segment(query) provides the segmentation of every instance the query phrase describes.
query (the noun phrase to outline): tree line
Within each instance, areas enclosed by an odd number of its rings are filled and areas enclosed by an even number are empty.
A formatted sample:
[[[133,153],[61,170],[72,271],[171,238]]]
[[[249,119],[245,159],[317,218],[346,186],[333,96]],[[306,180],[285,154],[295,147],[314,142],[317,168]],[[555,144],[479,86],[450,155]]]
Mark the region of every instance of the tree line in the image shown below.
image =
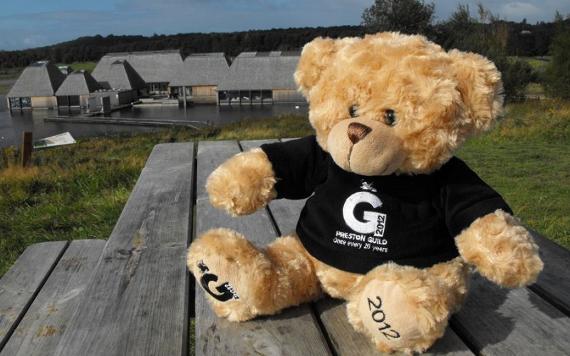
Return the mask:
[[[384,31],[397,31],[410,34],[422,34],[447,49],[453,48],[482,54],[493,60],[502,74],[506,97],[522,97],[529,82],[539,82],[545,85],[549,94],[559,96],[570,96],[570,73],[570,17],[565,18],[557,12],[553,21],[529,24],[524,19],[520,22],[507,21],[496,16],[480,4],[473,9],[466,5],[460,4],[447,20],[434,22],[435,4],[419,0],[374,0],[370,7],[364,9],[361,26],[345,26],[257,30],[229,33],[192,33],[188,34],[141,36],[92,36],[44,47],[17,51],[0,51],[0,69],[22,68],[35,61],[47,59],[59,63],[97,61],[107,53],[175,49],[180,50],[184,56],[192,53],[211,52],[225,52],[230,58],[246,51],[298,50],[306,43],[319,36],[335,38],[357,36]],[[540,72],[533,69],[529,63],[519,57],[551,56],[552,60],[546,71]]]
[[[524,97],[528,83],[535,82],[542,84],[550,96],[570,97],[570,16],[563,17],[557,10],[553,22],[530,25],[524,20],[519,23],[508,22],[495,15],[480,3],[472,10],[468,5],[460,4],[447,20],[434,24],[435,3],[427,3],[422,0],[374,0],[373,4],[362,13],[363,24],[367,30],[378,31],[398,31],[410,34],[421,33],[447,49],[452,48],[482,54],[493,61],[502,74],[502,79],[507,99]],[[520,56],[545,56],[550,55],[553,59],[548,62],[546,70],[541,71],[534,68]]]
[[[167,35],[139,36],[103,36],[99,35],[79,38],[71,41],[44,47],[15,51],[0,51],[0,69],[24,67],[35,61],[47,59],[59,63],[68,63],[88,61],[98,61],[105,53],[174,49],[180,49],[183,55],[204,52],[224,52],[230,56],[235,56],[241,52],[248,51],[293,50],[300,48],[315,37],[325,36],[334,38],[352,36],[362,36],[367,33],[378,32],[375,26],[365,25],[361,26],[346,26],[258,30],[230,33],[198,33]],[[546,23],[528,24],[524,21],[520,23],[500,21],[508,33],[506,47],[508,55],[517,56],[543,56],[548,54],[548,49],[555,34],[555,23]],[[408,33],[413,32],[423,33],[436,42],[448,47],[453,44],[456,33],[456,19],[449,19],[448,21],[422,28],[413,27],[406,29],[399,27],[393,29]],[[480,24],[484,27],[490,27],[492,24]],[[405,24],[410,22],[402,21],[400,23]]]
[[[245,51],[266,51],[279,50],[286,51],[299,49],[313,38],[320,36],[333,37],[362,36],[365,32],[365,28],[361,26],[337,26],[333,27],[297,28],[262,30],[257,30],[229,33],[198,33],[167,35],[139,36],[103,36],[99,35],[79,38],[75,40],[45,47],[16,51],[0,51],[0,68],[17,68],[24,67],[33,62],[46,59],[60,63],[68,63],[90,61],[97,61],[104,55],[111,52],[145,51],[175,49],[180,50],[184,56],[193,53],[216,52],[224,52],[231,57]]]

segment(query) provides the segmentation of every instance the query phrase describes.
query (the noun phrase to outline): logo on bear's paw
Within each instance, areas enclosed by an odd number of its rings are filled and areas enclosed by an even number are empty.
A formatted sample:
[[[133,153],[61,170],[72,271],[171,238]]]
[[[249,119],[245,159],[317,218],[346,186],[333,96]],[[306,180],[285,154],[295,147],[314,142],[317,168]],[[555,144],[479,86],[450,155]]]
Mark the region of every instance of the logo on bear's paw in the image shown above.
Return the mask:
[[[197,265],[203,275],[200,279],[200,283],[203,289],[214,298],[222,302],[224,302],[232,299],[238,301],[239,297],[237,293],[229,282],[225,282],[220,285],[215,287],[215,289],[219,294],[214,293],[209,286],[210,282],[217,282],[219,278],[214,273],[210,273],[209,269],[203,261],[199,261]]]
[[[386,316],[383,310],[381,309],[382,305],[382,299],[378,296],[376,296],[376,302],[367,297],[369,311],[371,311],[371,317],[373,321],[379,325],[378,330],[388,339],[395,339],[400,338],[400,334],[396,330],[392,329],[390,324],[385,321]]]

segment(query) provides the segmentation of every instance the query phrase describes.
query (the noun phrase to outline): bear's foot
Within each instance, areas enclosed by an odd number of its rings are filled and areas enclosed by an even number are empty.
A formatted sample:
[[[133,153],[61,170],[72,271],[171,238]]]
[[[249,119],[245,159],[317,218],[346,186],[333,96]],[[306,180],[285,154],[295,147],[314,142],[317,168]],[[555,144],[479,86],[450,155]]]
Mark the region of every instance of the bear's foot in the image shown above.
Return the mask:
[[[318,282],[312,264],[299,248],[300,244],[294,237],[279,238],[263,251],[257,248],[242,235],[228,229],[214,229],[205,233],[190,246],[187,259],[188,267],[196,279],[196,284],[203,289],[216,315],[226,318],[231,321],[245,321],[260,315],[268,315],[276,313],[286,307],[315,299],[320,293]]]
[[[449,290],[437,277],[430,275],[424,270],[408,267],[402,267],[391,263],[376,268],[368,273],[359,283],[347,306],[348,317],[355,329],[368,335],[379,350],[383,352],[423,352],[444,334],[450,313],[454,306],[450,305]]]
[[[205,233],[190,246],[187,258],[188,268],[196,279],[196,285],[203,289],[215,313],[220,317],[225,317],[232,321],[242,321],[250,319],[258,315],[258,308],[263,305],[266,293],[263,289],[271,284],[271,264],[266,256],[241,235],[229,229],[215,229]]]

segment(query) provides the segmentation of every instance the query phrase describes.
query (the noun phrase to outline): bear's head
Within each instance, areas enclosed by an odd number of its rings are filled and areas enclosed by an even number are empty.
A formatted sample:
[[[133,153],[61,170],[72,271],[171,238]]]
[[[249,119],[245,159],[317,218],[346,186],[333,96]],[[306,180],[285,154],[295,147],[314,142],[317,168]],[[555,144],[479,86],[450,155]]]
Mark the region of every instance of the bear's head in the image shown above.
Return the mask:
[[[503,101],[501,75],[493,63],[480,55],[452,50],[448,52],[421,36],[410,36],[397,33],[380,33],[362,38],[329,39],[317,38],[304,47],[295,76],[299,88],[310,104],[309,119],[316,132],[318,143],[342,169],[362,175],[416,174],[429,173],[441,167],[468,137],[488,129],[501,113]]]

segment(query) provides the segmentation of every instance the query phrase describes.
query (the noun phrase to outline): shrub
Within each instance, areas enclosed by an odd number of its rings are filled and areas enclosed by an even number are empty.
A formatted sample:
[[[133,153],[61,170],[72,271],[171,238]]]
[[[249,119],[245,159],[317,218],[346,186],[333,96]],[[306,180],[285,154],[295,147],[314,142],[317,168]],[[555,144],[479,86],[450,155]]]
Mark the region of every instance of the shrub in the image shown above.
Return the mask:
[[[570,98],[570,29],[566,27],[567,28],[561,28],[551,44],[550,51],[552,58],[546,70],[545,77],[546,90],[549,96],[561,98]]]

